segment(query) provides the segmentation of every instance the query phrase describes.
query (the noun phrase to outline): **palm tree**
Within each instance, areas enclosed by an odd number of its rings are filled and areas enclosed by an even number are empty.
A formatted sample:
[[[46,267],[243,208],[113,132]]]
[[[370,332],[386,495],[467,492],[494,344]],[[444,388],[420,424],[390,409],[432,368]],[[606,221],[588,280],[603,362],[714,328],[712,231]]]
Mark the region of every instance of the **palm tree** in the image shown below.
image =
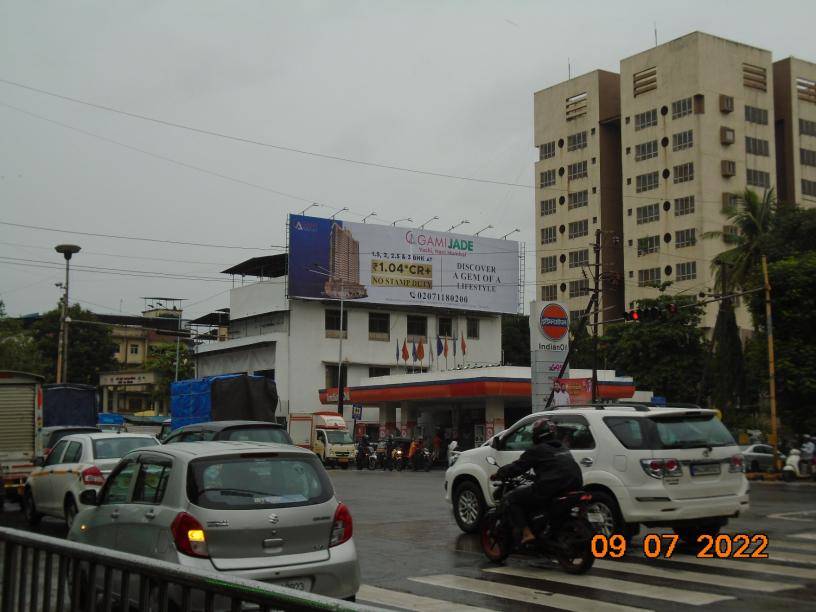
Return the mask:
[[[729,223],[736,228],[736,233],[725,233],[721,231],[704,232],[703,238],[722,238],[731,248],[719,254],[712,263],[715,279],[715,286],[724,296],[731,287],[745,288],[749,285],[752,274],[761,263],[761,247],[764,237],[769,233],[777,207],[776,197],[773,189],[766,190],[761,197],[753,190],[747,189],[737,197],[736,204],[726,211],[729,215]],[[728,287],[722,287],[722,263],[728,268]]]

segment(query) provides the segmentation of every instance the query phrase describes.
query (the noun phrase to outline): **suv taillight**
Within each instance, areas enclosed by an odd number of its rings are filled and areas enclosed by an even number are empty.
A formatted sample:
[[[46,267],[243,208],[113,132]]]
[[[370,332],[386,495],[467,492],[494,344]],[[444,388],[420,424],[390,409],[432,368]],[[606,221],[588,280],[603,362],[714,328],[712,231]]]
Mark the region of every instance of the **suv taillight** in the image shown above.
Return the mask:
[[[659,479],[666,477],[678,477],[682,475],[682,468],[680,462],[676,459],[671,458],[667,459],[641,459],[641,465],[646,474],[654,478]]]
[[[741,472],[745,472],[744,458],[742,454],[737,454],[731,457],[729,468],[729,472],[734,473]]]
[[[171,525],[171,530],[176,547],[180,552],[189,556],[205,558],[209,556],[204,530],[202,526],[196,518],[185,512],[181,512],[176,517]]]
[[[99,486],[103,485],[105,481],[105,477],[97,466],[90,466],[81,472],[81,480],[84,485],[93,486]]]
[[[332,547],[342,544],[351,539],[353,531],[352,517],[346,505],[340,502],[335,512],[329,546]]]

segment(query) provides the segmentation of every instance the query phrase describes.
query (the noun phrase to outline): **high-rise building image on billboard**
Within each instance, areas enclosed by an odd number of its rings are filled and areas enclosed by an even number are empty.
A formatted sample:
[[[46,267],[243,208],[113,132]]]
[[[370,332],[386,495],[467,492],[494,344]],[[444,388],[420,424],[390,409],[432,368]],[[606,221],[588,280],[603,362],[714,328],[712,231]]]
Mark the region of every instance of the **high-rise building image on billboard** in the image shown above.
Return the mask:
[[[344,298],[364,298],[368,295],[365,287],[360,284],[360,261],[359,242],[353,238],[350,230],[342,228],[339,224],[334,223],[331,230],[330,241],[330,277],[325,284],[325,294],[330,297],[339,298],[342,292]]]

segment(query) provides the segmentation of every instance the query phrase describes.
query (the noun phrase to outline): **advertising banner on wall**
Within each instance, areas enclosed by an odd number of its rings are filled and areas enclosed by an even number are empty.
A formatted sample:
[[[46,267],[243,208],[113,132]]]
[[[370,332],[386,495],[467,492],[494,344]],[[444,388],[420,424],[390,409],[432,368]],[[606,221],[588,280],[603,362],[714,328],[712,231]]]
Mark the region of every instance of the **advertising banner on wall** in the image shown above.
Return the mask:
[[[534,411],[545,409],[546,404],[562,366],[567,358],[569,350],[569,313],[564,303],[535,301],[530,306],[531,385],[532,389],[532,406]]]
[[[497,313],[517,313],[519,305],[519,258],[517,242],[427,230],[357,223],[297,215],[291,215],[289,225],[289,297],[312,299],[345,298],[361,302],[388,305],[427,306]]]
[[[592,378],[561,378],[554,381],[554,394],[552,406],[562,406],[586,404],[591,403],[592,399]]]

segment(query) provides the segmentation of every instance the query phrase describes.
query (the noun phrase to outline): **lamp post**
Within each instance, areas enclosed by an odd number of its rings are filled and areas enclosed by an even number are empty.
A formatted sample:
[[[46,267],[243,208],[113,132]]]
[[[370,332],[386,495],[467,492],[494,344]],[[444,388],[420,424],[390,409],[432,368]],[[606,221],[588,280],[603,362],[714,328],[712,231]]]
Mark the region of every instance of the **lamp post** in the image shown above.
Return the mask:
[[[507,239],[508,237],[509,236],[515,233],[520,232],[520,229],[517,228],[502,236],[501,239]]]
[[[493,228],[493,226],[492,225],[488,225],[475,233],[475,236],[479,236],[482,232]]]
[[[413,219],[411,218],[403,218],[395,220],[392,224],[392,226],[396,226],[396,224],[400,222],[405,221],[413,222]]]
[[[450,227],[447,231],[450,232],[459,227],[465,224],[469,224],[471,222],[468,220],[464,219],[457,224],[456,224]]]
[[[372,212],[367,215],[363,217],[363,223],[366,223],[366,220],[371,217],[373,216],[377,216],[376,212]]]
[[[347,211],[350,209],[348,207],[344,207],[342,208],[332,215],[331,214],[330,219],[334,220],[336,216],[343,212]]]
[[[313,207],[315,207],[320,206],[316,203],[312,203],[300,212],[300,215],[303,215],[309,210]]]
[[[55,247],[55,251],[63,255],[66,263],[65,274],[64,292],[62,303],[58,344],[58,354],[57,361],[56,382],[59,383],[67,382],[68,364],[68,340],[69,336],[68,325],[71,322],[67,315],[68,304],[69,300],[69,278],[70,260],[74,254],[80,251],[82,247],[71,244],[60,244]]]
[[[429,219],[425,222],[420,225],[420,229],[424,229],[427,224],[435,220],[437,220],[440,218],[437,216],[433,216],[433,217]]]

